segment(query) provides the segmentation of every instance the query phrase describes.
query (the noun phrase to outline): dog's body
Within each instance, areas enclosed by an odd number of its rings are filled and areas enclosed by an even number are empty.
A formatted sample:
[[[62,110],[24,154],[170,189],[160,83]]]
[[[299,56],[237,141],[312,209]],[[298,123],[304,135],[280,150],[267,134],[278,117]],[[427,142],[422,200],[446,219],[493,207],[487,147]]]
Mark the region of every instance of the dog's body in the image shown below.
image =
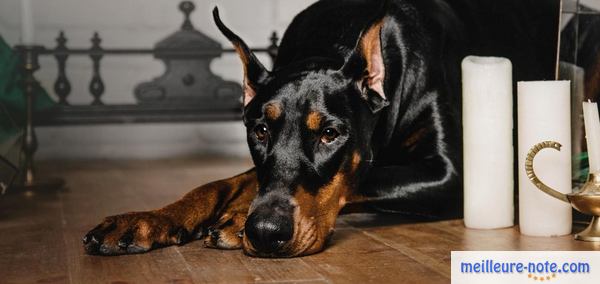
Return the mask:
[[[299,256],[321,251],[333,230],[335,219],[344,205],[369,202],[376,208],[432,217],[458,216],[461,208],[460,79],[460,59],[468,54],[508,56],[520,70],[516,74],[517,79],[531,79],[551,76],[552,71],[547,72],[548,56],[536,54],[536,36],[528,33],[510,38],[512,30],[506,31],[493,19],[477,16],[488,7],[494,7],[495,1],[468,1],[464,0],[344,1],[322,0],[300,13],[286,31],[273,70],[267,71],[238,36],[224,26],[215,10],[216,25],[234,45],[244,64],[244,122],[248,130],[248,141],[256,168],[238,176],[206,185],[194,190],[177,202],[158,210],[111,216],[87,234],[84,240],[86,251],[93,254],[117,254],[143,252],[157,246],[183,243],[194,238],[205,238],[207,246],[221,248],[243,248],[247,254],[261,256]],[[486,35],[481,28],[499,31],[496,35]],[[513,18],[512,25],[523,24]]]

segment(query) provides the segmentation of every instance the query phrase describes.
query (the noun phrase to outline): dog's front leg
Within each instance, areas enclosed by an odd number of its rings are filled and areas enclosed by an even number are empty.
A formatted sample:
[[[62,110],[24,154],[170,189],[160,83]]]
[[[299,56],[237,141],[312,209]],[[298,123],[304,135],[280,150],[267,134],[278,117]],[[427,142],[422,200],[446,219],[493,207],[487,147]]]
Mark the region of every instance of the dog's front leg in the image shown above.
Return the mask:
[[[181,199],[160,209],[142,212],[133,212],[107,217],[97,226],[85,235],[83,239],[84,247],[88,254],[114,255],[132,253],[142,253],[154,248],[176,244],[180,245],[192,239],[206,237],[205,244],[210,247],[229,249],[241,248],[241,234],[249,207],[257,192],[257,184],[255,170],[250,171],[231,178],[213,182],[197,188],[187,194]]]
[[[372,168],[359,188],[348,200],[349,205],[345,212],[351,212],[369,209],[376,209],[386,212],[393,212],[426,217],[437,218],[456,216],[460,208],[462,199],[458,173],[451,160],[443,156],[433,156],[415,161],[409,165],[388,166]],[[368,202],[369,206],[361,207]]]

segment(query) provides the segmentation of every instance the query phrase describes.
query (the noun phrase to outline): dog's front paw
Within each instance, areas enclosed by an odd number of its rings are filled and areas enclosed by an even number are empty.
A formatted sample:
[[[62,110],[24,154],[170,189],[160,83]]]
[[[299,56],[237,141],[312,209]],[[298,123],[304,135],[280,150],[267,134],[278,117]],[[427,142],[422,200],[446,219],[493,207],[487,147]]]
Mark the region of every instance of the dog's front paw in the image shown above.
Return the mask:
[[[175,244],[181,244],[185,242],[189,239],[189,232],[184,228],[176,224],[167,216],[159,214],[155,212],[133,212],[120,215],[106,217],[103,222],[87,233],[83,238],[84,249],[88,254],[111,255],[143,253],[153,248]]]
[[[242,246],[242,241],[244,225],[247,213],[225,213],[217,222],[208,228],[208,233],[204,241],[204,245],[209,248],[228,249],[240,249]]]

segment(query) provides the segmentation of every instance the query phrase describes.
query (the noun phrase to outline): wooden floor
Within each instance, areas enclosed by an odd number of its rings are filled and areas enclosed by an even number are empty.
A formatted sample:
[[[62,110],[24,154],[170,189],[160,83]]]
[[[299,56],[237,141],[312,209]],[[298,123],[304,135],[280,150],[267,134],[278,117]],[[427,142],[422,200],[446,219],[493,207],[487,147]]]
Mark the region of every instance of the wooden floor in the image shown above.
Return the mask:
[[[340,283],[356,282],[389,283],[448,283],[450,278],[450,250],[596,250],[600,247],[591,243],[573,241],[571,237],[539,238],[521,236],[515,228],[496,230],[469,230],[464,228],[461,220],[427,223],[419,223],[391,215],[382,216],[362,214],[347,215],[340,218],[332,245],[324,252],[311,256],[292,259],[261,259],[246,257],[240,250],[226,251],[204,248],[199,240],[180,247],[170,247],[145,254],[113,257],[89,256],[84,254],[81,243],[82,235],[105,216],[129,211],[151,209],[172,201],[197,185],[228,176],[249,168],[250,161],[219,159],[192,159],[188,160],[110,162],[104,161],[45,163],[40,165],[40,173],[64,177],[69,188],[60,192],[27,196],[16,194],[0,197],[0,283],[228,283],[267,282]]]

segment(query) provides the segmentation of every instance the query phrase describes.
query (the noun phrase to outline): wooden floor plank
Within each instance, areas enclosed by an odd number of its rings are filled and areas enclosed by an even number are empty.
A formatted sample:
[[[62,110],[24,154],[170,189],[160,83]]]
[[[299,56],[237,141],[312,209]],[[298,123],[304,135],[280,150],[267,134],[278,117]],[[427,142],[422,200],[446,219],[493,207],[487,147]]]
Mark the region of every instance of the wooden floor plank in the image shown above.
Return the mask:
[[[314,268],[310,266],[302,258],[278,259],[268,259],[258,258],[245,257],[241,258],[242,262],[253,274],[256,277],[253,279],[255,283],[303,282],[308,281],[316,282],[325,280],[322,275],[317,272]]]
[[[455,250],[530,250],[534,251],[539,250],[562,250],[566,251],[591,250],[600,250],[600,243],[594,242],[575,241],[572,235],[553,237],[540,237],[526,236],[519,233],[518,226],[500,229],[488,230],[469,229],[465,228],[461,220],[454,220],[436,223],[438,228],[455,236],[460,240],[460,244],[453,248]],[[573,230],[578,231],[583,229],[580,225]]]
[[[255,275],[247,269],[243,264],[240,258],[243,257],[241,250],[221,250],[204,248],[200,241],[196,241],[177,248],[177,250],[185,260],[193,280],[197,283],[247,283],[254,282]]]
[[[62,208],[60,200],[56,194],[38,195],[33,196],[11,195],[0,198],[0,283],[21,283],[28,282],[51,283],[69,283],[69,278],[65,252],[65,244],[62,232],[63,228],[60,217]]]
[[[371,238],[377,240],[390,246],[406,255],[415,261],[427,267],[450,279],[450,258],[449,251],[457,247],[460,243],[460,239],[438,228],[435,223],[419,221],[410,221],[396,215],[389,215],[361,214],[359,215],[349,216],[344,219],[347,223],[358,229]]]
[[[600,244],[574,241],[571,236],[548,238],[522,236],[516,227],[496,230],[473,230],[465,228],[461,220],[433,222],[422,222],[395,215],[351,214],[340,218],[331,244],[324,252],[302,258],[286,259],[261,259],[245,256],[240,250],[226,251],[204,248],[200,240],[178,247],[169,247],[145,254],[114,257],[89,256],[84,253],[80,238],[104,217],[125,212],[153,209],[173,201],[197,186],[215,180],[235,175],[252,167],[249,159],[193,158],[183,159],[148,161],[77,161],[41,164],[40,171],[46,175],[61,176],[67,180],[68,188],[55,194],[39,194],[32,197],[17,195],[0,197],[0,283],[273,283],[343,283],[354,282],[385,283],[447,283],[450,275],[450,250],[600,250]]]
[[[397,283],[401,281],[405,283],[448,283],[448,278],[416,262],[401,252],[367,236],[360,230],[348,228],[339,228],[334,235],[332,244],[325,252],[302,258],[324,276],[335,283]]]
[[[449,252],[455,250],[596,250],[600,249],[600,245],[590,242],[578,242],[573,240],[572,236],[552,237],[554,238],[524,236],[519,233],[517,227],[489,230],[466,229],[461,220],[456,220],[433,222],[426,222],[408,221],[393,215],[361,214],[342,218],[345,222],[354,227],[361,230],[370,237],[387,244],[422,264],[450,278],[450,265],[451,261]]]

